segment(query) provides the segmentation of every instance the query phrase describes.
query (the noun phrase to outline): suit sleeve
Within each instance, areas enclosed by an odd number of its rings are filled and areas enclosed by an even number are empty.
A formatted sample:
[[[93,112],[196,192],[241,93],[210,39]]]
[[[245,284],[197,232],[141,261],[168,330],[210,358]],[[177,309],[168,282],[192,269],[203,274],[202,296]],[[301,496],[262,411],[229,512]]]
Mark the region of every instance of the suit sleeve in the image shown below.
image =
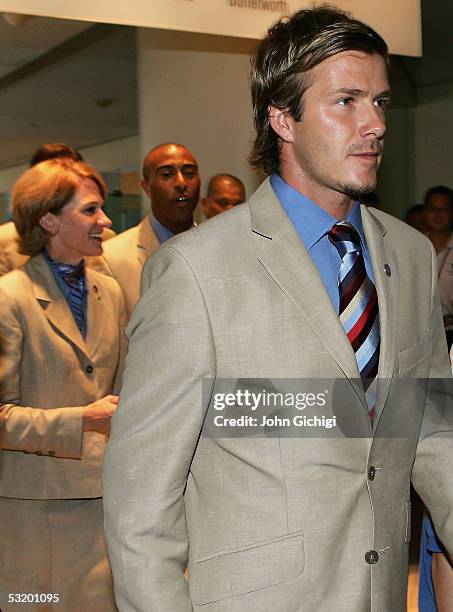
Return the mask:
[[[442,314],[437,284],[437,266],[434,252],[432,249],[432,304],[430,326],[430,373],[428,383],[428,392],[423,421],[412,476],[414,486],[424,502],[430,513],[437,533],[449,553],[453,556],[453,383],[442,321]]]
[[[188,557],[188,539],[185,520],[184,491],[191,462],[201,430],[205,409],[202,397],[202,378],[212,379],[215,371],[214,347],[208,314],[199,285],[187,261],[173,247],[163,247],[146,263],[142,278],[142,298],[135,309],[128,327],[129,348],[119,406],[112,420],[112,430],[104,461],[104,482],[105,532],[114,579],[117,604],[121,612],[147,612],[152,609],[161,612],[191,612],[192,606],[184,574]]]
[[[112,390],[113,394],[118,395],[120,391],[121,387],[128,344],[125,332],[127,324],[127,314],[126,307],[122,292],[119,286],[118,287],[121,302],[120,313],[119,327],[120,345],[120,350],[118,363],[118,367],[116,372]]]
[[[7,450],[22,451],[65,458],[82,459],[82,419],[84,407],[68,407],[45,409],[22,406],[20,389],[21,359],[25,340],[21,323],[20,309],[10,296],[0,291],[0,335],[1,339],[0,356],[0,448]]]

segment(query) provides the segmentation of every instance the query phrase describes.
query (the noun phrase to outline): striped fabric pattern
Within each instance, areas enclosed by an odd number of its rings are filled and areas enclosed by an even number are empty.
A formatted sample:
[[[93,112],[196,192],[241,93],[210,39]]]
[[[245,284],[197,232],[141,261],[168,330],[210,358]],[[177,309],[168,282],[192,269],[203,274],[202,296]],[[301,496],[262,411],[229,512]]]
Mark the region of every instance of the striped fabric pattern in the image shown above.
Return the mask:
[[[64,280],[69,288],[68,301],[75,320],[78,327],[83,335],[84,311],[84,304],[83,299],[85,282],[83,277],[75,277],[70,274],[64,276]]]
[[[380,331],[378,302],[376,288],[367,274],[360,242],[360,237],[354,226],[348,222],[342,221],[332,227],[327,236],[336,248],[341,258],[338,283],[339,293],[339,314],[341,322],[355,353],[360,374],[365,391],[371,420],[373,422],[375,415],[376,389],[380,347]]]

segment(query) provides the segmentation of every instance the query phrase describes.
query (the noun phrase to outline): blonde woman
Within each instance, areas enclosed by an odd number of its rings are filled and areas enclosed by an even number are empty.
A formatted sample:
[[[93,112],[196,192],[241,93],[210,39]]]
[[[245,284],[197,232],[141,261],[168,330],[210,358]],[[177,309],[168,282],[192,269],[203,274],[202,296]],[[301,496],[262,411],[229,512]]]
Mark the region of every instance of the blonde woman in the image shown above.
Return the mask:
[[[114,280],[85,268],[84,257],[102,255],[101,233],[111,224],[103,209],[106,188],[101,176],[86,163],[60,159],[42,162],[26,171],[18,180],[12,192],[13,216],[19,238],[19,251],[31,258],[23,268],[11,272],[0,279],[0,334],[3,338],[3,350],[0,356],[0,538],[2,549],[0,564],[0,591],[5,599],[0,602],[1,610],[16,610],[19,603],[26,604],[26,610],[105,612],[116,610],[110,570],[104,547],[100,473],[112,415],[116,407],[124,350],[123,332],[125,312],[121,291]]]

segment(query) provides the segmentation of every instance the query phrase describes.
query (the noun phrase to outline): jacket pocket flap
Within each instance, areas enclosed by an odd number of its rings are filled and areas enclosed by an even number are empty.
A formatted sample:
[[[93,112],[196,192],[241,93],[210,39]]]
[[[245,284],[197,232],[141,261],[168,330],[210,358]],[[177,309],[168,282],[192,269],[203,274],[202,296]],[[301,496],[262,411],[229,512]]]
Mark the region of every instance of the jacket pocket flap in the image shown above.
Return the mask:
[[[196,604],[201,605],[259,590],[291,580],[300,575],[304,568],[304,542],[303,533],[297,532],[281,537],[230,550],[223,551],[197,561],[191,583],[191,591],[192,601]]]

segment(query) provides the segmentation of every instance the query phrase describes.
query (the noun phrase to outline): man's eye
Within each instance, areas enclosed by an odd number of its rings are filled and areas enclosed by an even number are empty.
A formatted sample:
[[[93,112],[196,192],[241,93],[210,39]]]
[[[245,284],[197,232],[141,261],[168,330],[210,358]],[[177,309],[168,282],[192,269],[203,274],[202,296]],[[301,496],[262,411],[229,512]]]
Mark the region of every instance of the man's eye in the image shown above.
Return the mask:
[[[353,98],[351,97],[345,97],[347,98],[342,98],[336,102],[341,106],[346,106],[350,104],[353,100]]]
[[[375,101],[375,105],[379,107],[380,108],[385,109],[389,106],[390,102],[390,99],[388,98],[380,98]]]
[[[161,173],[160,176],[165,179],[168,179],[172,177],[174,175],[170,172],[163,172],[165,173]]]
[[[84,209],[84,213],[88,215],[92,215],[96,213],[97,207],[95,206],[90,206]]]

